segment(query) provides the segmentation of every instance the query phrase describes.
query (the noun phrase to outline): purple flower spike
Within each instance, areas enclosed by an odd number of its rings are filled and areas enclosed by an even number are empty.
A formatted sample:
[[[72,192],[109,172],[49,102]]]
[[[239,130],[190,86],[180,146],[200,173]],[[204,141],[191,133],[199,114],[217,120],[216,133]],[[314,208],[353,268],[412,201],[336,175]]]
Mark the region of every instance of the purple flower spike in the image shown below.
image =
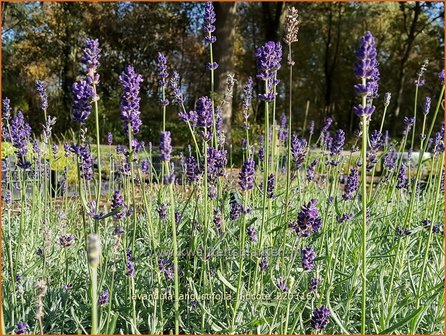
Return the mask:
[[[250,240],[250,241],[254,242],[257,241],[257,232],[254,226],[255,225],[250,225],[247,229],[247,234]]]
[[[11,116],[11,112],[12,110],[10,103],[10,99],[6,97],[5,97],[2,102],[2,116],[5,120],[9,120]]]
[[[87,120],[91,113],[92,108],[91,104],[94,94],[92,86],[85,81],[81,81],[73,84],[72,89],[73,102],[72,105],[73,115],[73,119],[83,125]]]
[[[257,69],[258,71],[257,78],[261,80],[266,81],[266,92],[263,94],[259,94],[259,99],[269,102],[273,101],[278,93],[274,93],[275,86],[280,82],[275,78],[278,70],[280,69],[281,65],[280,63],[282,59],[282,48],[281,44],[277,42],[269,41],[264,45],[258,48],[256,52],[257,62]]]
[[[375,40],[370,32],[366,32],[366,34],[361,38],[360,45],[356,53],[356,56],[358,60],[355,64],[354,73],[362,82],[354,86],[357,95],[368,98],[366,106],[359,105],[354,107],[354,112],[360,117],[364,116],[368,117],[374,112],[375,108],[370,102],[370,99],[378,97],[378,82],[380,78],[380,74],[378,68],[377,53],[375,45]]]
[[[311,199],[307,205],[303,205],[298,215],[297,222],[291,223],[290,225],[300,237],[309,237],[313,233],[318,232],[322,225],[322,220],[319,214],[317,207],[317,199]]]
[[[124,198],[122,194],[119,190],[116,190],[113,195],[111,206],[111,210],[114,211],[112,212],[117,211],[113,216],[113,218],[118,219],[123,219],[126,215],[126,206],[124,202]]]
[[[196,106],[197,122],[198,126],[203,127],[208,127],[212,126],[212,103],[210,98],[206,96],[202,97],[200,97],[197,101]]]
[[[26,322],[20,321],[15,327],[14,332],[17,334],[24,334],[29,333],[30,330],[28,324]]]
[[[348,176],[347,179],[346,183],[344,187],[344,191],[343,198],[344,200],[348,200],[352,199],[359,187],[359,172],[357,168],[358,167],[352,167]]]
[[[267,198],[274,198],[275,196],[274,192],[275,184],[275,176],[274,174],[270,174],[268,177],[267,184]]]
[[[108,304],[110,299],[109,293],[107,289],[101,292],[98,298],[98,302],[99,306],[104,306]]]
[[[167,65],[167,59],[164,53],[159,52],[157,55],[157,71],[159,78],[159,84],[161,87],[165,87],[168,83],[167,78],[168,78]]]
[[[98,39],[87,39],[83,51],[84,53],[81,59],[81,63],[86,66],[87,74],[87,79],[90,84],[97,84],[99,81],[99,75],[96,74],[99,63],[101,56],[100,54],[101,50],[99,47],[99,43]]]
[[[250,159],[249,159],[244,162],[244,163],[240,172],[239,173],[239,184],[241,188],[244,192],[251,190],[254,186],[255,164],[254,160]]]
[[[214,211],[214,216],[213,220],[215,227],[215,228],[217,235],[221,235],[222,233],[222,224],[223,222],[221,212],[219,208],[215,208]]]
[[[307,142],[304,138],[300,139],[298,138],[296,134],[293,134],[291,140],[291,153],[295,164],[297,169],[301,168],[303,163],[304,163],[307,150]]]
[[[46,88],[46,84],[44,81],[38,80],[35,83],[36,89],[40,98],[41,104],[41,109],[45,111],[48,109],[48,97]]]
[[[408,184],[407,168],[406,165],[402,164],[398,173],[397,177],[397,181],[396,188],[399,189],[406,189]]]
[[[425,97],[425,99],[423,105],[423,112],[425,115],[429,114],[429,113],[431,106],[431,98],[429,97]]]
[[[172,148],[171,143],[171,133],[168,131],[163,131],[165,132],[161,132],[160,149],[161,155],[161,159],[164,161],[170,161],[171,157]]]
[[[141,75],[135,72],[134,68],[129,65],[119,77],[120,82],[122,86],[123,90],[121,97],[121,103],[120,107],[121,113],[120,117],[123,122],[124,130],[127,134],[129,125],[130,125],[134,135],[138,133],[141,125],[140,114],[140,99],[139,94],[140,90],[140,86],[143,81],[143,79]]]
[[[289,287],[287,283],[286,282],[285,278],[282,276],[281,276],[276,279],[276,287],[283,292],[287,292],[289,291]]]
[[[337,130],[335,136],[332,141],[330,150],[332,156],[339,154],[343,149],[345,141],[345,133],[344,131],[340,129],[341,130]]]
[[[211,1],[206,3],[205,12],[205,23],[204,27],[205,37],[205,41],[207,44],[211,44],[216,42],[216,37],[211,34],[215,31],[215,27],[214,24],[216,20],[216,17],[214,7]]]
[[[319,279],[315,278],[311,278],[309,282],[309,290],[313,292],[316,291],[319,284]]]
[[[330,310],[325,306],[323,305],[320,307],[318,307],[313,310],[311,321],[311,325],[313,329],[320,330],[324,329],[328,324],[329,320],[328,320],[331,314]]]

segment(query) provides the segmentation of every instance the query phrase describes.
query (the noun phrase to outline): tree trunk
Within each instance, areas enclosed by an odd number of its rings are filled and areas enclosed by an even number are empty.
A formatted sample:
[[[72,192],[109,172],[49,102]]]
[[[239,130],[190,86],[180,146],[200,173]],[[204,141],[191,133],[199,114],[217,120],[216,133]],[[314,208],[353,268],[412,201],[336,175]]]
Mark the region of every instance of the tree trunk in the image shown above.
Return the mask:
[[[395,137],[397,121],[402,103],[403,98],[404,88],[406,73],[406,66],[416,35],[416,28],[422,8],[420,2],[416,2],[413,8],[410,9],[414,11],[412,20],[407,37],[405,40],[405,44],[402,57],[400,63],[398,74],[397,87],[396,107],[393,115],[392,130],[391,134]],[[401,2],[400,7],[405,17],[406,4]]]
[[[215,2],[214,6],[216,14],[216,34],[217,42],[213,45],[214,59],[219,64],[219,68],[216,71],[216,90],[220,95],[224,94],[226,87],[226,81],[229,74],[234,74],[234,67],[232,59],[233,55],[233,42],[235,31],[235,22],[236,2]],[[223,130],[226,136],[226,144],[231,142],[232,99],[232,97],[229,97],[227,102],[222,106],[223,114]]]

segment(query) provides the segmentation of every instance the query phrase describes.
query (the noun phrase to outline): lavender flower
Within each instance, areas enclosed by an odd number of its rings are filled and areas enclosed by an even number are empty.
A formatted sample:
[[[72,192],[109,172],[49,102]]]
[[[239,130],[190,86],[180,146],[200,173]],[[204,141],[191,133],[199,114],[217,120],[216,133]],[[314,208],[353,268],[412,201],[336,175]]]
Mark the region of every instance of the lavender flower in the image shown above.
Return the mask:
[[[325,134],[327,132],[331,125],[333,121],[333,119],[329,117],[324,121],[324,122],[321,132],[321,134]]]
[[[423,104],[423,111],[424,115],[430,114],[429,113],[431,106],[431,98],[429,97],[425,97]]]
[[[262,257],[259,263],[260,270],[263,271],[267,269],[269,264],[268,260],[266,256],[262,256]]]
[[[315,125],[314,120],[311,120],[309,124],[309,129],[308,129],[310,136],[314,134],[314,127]]]
[[[296,134],[293,134],[291,140],[291,153],[295,164],[297,169],[300,169],[305,160],[306,153],[307,149],[307,141],[303,138],[299,139]]]
[[[207,44],[211,44],[216,42],[216,37],[211,34],[215,31],[215,27],[214,24],[216,20],[216,17],[214,9],[212,2],[208,2],[206,3],[205,12],[205,20],[204,31],[206,35],[205,37],[205,41]]]
[[[408,184],[407,168],[405,164],[402,164],[398,173],[397,177],[397,181],[396,188],[399,189],[406,189]]]
[[[170,161],[171,157],[172,148],[171,143],[171,136],[169,131],[165,131],[161,132],[161,138],[160,145],[161,159],[166,162]]]
[[[267,198],[274,198],[275,196],[274,192],[275,184],[275,176],[273,173],[268,176],[267,185]]]
[[[348,200],[352,199],[354,195],[357,191],[359,187],[359,172],[357,168],[358,167],[352,167],[348,176],[347,179],[346,183],[344,187],[344,192],[343,196],[342,196],[344,200]]]
[[[443,68],[438,74],[439,80],[440,78],[441,85],[444,85],[444,75],[445,71]]]
[[[241,188],[244,192],[251,190],[254,186],[255,164],[255,162],[251,159],[247,159],[244,163],[240,172],[239,173],[239,184]]]
[[[126,206],[124,202],[124,198],[122,194],[119,190],[116,190],[113,195],[112,199],[111,208],[112,212],[117,212],[112,217],[118,220],[123,219],[126,215]]]
[[[384,107],[387,108],[390,104],[391,98],[391,94],[390,92],[386,92],[384,95]]]
[[[198,179],[199,173],[199,169],[196,162],[195,158],[191,155],[187,157],[186,162],[186,172],[187,178],[190,183],[196,182]]]
[[[97,84],[99,81],[99,76],[96,72],[99,65],[99,61],[101,57],[100,52],[102,51],[99,47],[99,43],[98,39],[87,39],[83,51],[84,53],[81,59],[81,63],[86,67],[87,76],[87,80],[89,84]]]
[[[68,235],[61,235],[59,238],[59,243],[61,246],[61,247],[65,248],[69,247],[73,245],[75,240],[75,236],[70,234],[66,234]]]
[[[247,234],[250,240],[250,241],[254,242],[257,241],[257,232],[254,226],[255,225],[250,225],[247,229]]]
[[[2,102],[2,112],[3,110],[2,116],[4,119],[8,121],[11,117],[11,113],[12,109],[10,103],[10,99],[6,97],[5,97]]]
[[[157,72],[159,79],[159,83],[158,83],[161,87],[165,87],[168,83],[167,78],[168,78],[167,65],[167,59],[164,53],[158,52],[157,57]]]
[[[318,159],[315,159],[307,166],[306,171],[306,176],[308,181],[313,181],[315,176],[315,169],[318,162]]]
[[[14,330],[15,334],[25,334],[30,332],[30,330],[28,324],[25,322],[21,321],[17,323]]]
[[[386,154],[385,153],[384,160],[384,167],[392,171],[394,170],[396,165],[396,161],[398,154],[396,150],[393,146],[391,146]]]
[[[354,86],[356,92],[360,97],[377,98],[378,82],[380,76],[378,68],[377,53],[375,46],[375,42],[374,38],[370,32],[367,32],[361,39],[360,45],[356,53],[356,56],[358,60],[355,64],[354,74],[361,80],[361,83]],[[365,116],[369,116],[374,112],[375,108],[370,102],[365,106],[359,105],[354,107],[354,112],[360,117]]]
[[[94,94],[92,86],[85,81],[81,81],[73,84],[72,89],[73,101],[72,105],[73,115],[73,119],[79,123],[84,124],[87,120],[91,113],[92,108],[91,104]]]
[[[304,271],[308,271],[313,269],[314,267],[314,261],[316,257],[315,251],[314,250],[311,246],[307,246],[307,247],[301,249],[302,265]]]
[[[336,219],[338,223],[343,223],[348,221],[352,219],[353,217],[353,215],[349,213],[346,213],[342,214],[342,216],[337,216]]]
[[[210,98],[206,96],[199,98],[196,103],[197,122],[198,126],[203,127],[208,127],[212,126],[212,102]]]
[[[214,211],[214,216],[213,220],[215,227],[215,228],[217,235],[221,235],[222,233],[222,224],[223,222],[220,209],[219,208],[215,208]]]
[[[173,93],[174,99],[175,102],[180,105],[184,103],[184,98],[181,90],[180,79],[178,72],[174,71],[170,80],[170,86]]]
[[[107,138],[107,142],[109,146],[112,145],[113,141],[113,134],[110,132],[108,132]]]
[[[302,206],[297,218],[297,222],[292,222],[290,225],[291,228],[295,230],[296,234],[301,237],[309,237],[313,233],[317,232],[321,228],[322,224],[322,220],[319,214],[317,207],[317,199],[311,199],[307,205]]]
[[[99,294],[98,301],[98,305],[100,306],[104,306],[108,304],[110,299],[109,293],[107,289],[105,289]]]
[[[275,87],[278,83],[278,81],[275,77],[277,72],[281,67],[280,63],[282,58],[282,48],[281,44],[271,41],[258,48],[256,52],[257,62],[257,67],[258,71],[257,78],[262,80],[266,82],[266,92],[263,94],[259,94],[259,99],[269,102],[274,100],[276,96]]]
[[[313,292],[316,291],[319,284],[319,279],[313,277],[313,278],[310,279],[309,284],[309,290]]]
[[[251,104],[253,91],[253,81],[252,77],[248,77],[247,82],[243,89],[243,101],[242,105],[243,111],[244,120],[243,127],[245,130],[249,129],[248,119],[249,117],[248,111]]]
[[[429,60],[426,59],[423,63],[420,69],[417,74],[418,74],[418,78],[415,80],[415,84],[417,87],[421,87],[424,86],[425,82],[424,78],[424,74],[427,69],[428,63],[429,65]]]
[[[288,284],[286,282],[284,277],[282,276],[281,276],[276,279],[276,287],[283,292],[288,292],[289,290]]]
[[[40,108],[44,111],[46,111],[48,108],[48,97],[46,89],[46,84],[44,81],[38,80],[35,83],[37,93],[38,93],[40,100],[41,103]]]
[[[323,305],[320,307],[316,307],[313,311],[311,321],[311,325],[313,329],[320,330],[324,329],[328,324],[329,320],[327,319],[330,317],[331,313],[329,309],[325,306]]]
[[[336,131],[336,134],[332,141],[330,150],[332,156],[339,154],[343,149],[343,148],[345,141],[345,132],[341,129]]]
[[[126,275],[130,277],[134,277],[135,273],[135,267],[131,249],[127,248],[126,251]]]
[[[123,122],[124,130],[127,134],[130,125],[134,135],[138,133],[141,125],[140,114],[140,98],[139,96],[140,86],[143,81],[142,75],[137,74],[132,66],[128,66],[124,71],[119,77],[119,79],[123,89],[121,97],[121,106],[120,104],[121,113],[120,117]]]
[[[165,221],[167,217],[167,212],[166,205],[164,203],[160,203],[158,207],[157,211],[159,215],[159,217],[161,221]]]
[[[298,41],[297,37],[299,29],[300,20],[299,19],[298,11],[297,9],[293,7],[288,7],[287,12],[285,24],[285,32],[284,41],[287,45],[291,45],[293,43]],[[290,65],[294,65],[294,63],[291,59],[289,54],[288,63]]]

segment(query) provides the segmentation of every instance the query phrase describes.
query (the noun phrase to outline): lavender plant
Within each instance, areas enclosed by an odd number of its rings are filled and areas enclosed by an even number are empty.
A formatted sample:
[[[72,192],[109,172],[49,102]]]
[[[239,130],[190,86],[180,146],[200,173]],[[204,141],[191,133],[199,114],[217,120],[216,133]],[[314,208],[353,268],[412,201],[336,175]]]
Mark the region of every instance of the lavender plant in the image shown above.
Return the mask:
[[[101,146],[98,103],[100,87],[98,70],[101,53],[98,40],[88,39],[81,56],[83,75],[72,86],[72,117],[76,124],[73,136],[58,142],[51,132],[57,120],[46,113],[51,111],[45,82],[36,82],[36,91],[45,120],[42,135],[35,134],[27,122],[29,115],[14,109],[14,99],[2,99],[2,143],[11,150],[3,155],[2,206],[3,289],[2,334],[78,334],[193,334],[256,333],[261,334],[442,333],[444,320],[443,293],[444,266],[442,221],[444,206],[444,124],[437,126],[444,93],[444,71],[439,74],[439,83],[429,83],[435,90],[425,90],[431,69],[424,65],[415,77],[414,109],[406,117],[401,139],[388,137],[384,128],[392,94],[386,93],[378,105],[379,57],[374,37],[368,31],[360,40],[353,71],[358,83],[353,87],[360,101],[353,109],[359,119],[360,134],[353,135],[336,128],[337,115],[299,130],[292,98],[296,74],[293,53],[301,22],[296,8],[288,8],[283,40],[290,83],[279,82],[282,55],[282,42],[270,41],[258,46],[255,56],[258,71],[243,83],[239,116],[243,122],[242,165],[233,168],[222,123],[222,108],[232,95],[237,96],[235,76],[230,75],[223,96],[216,95],[214,77],[219,65],[214,60],[216,14],[212,3],[206,3],[203,14],[205,44],[209,53],[210,93],[192,100],[167,54],[156,54],[157,99],[164,116],[157,145],[145,144],[141,134],[142,84],[148,74],[139,74],[133,66],[126,66],[120,76],[120,117],[126,138],[122,144],[117,134],[109,133],[106,138],[107,146]],[[177,134],[165,120],[178,117],[190,131],[183,152],[177,145]],[[260,134],[253,135],[252,106],[260,102],[265,123]],[[68,192],[51,197],[50,170],[57,170],[56,178]],[[276,121],[277,101],[287,102],[289,111]],[[383,109],[379,129],[370,129],[375,110]],[[93,111],[96,119],[93,133],[86,128]],[[418,138],[415,125],[422,116],[421,133]]]

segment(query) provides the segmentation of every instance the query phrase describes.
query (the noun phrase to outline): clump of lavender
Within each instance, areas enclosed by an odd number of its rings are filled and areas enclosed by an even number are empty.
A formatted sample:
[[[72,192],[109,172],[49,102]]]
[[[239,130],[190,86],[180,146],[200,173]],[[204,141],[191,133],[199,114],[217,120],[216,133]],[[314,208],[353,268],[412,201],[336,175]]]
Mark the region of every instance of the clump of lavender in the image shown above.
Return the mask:
[[[297,221],[295,221],[290,224],[290,228],[294,230],[299,237],[308,237],[312,234],[316,232],[321,228],[322,224],[322,219],[319,214],[317,207],[317,199],[311,199],[307,205],[302,206],[297,218]]]
[[[133,134],[137,134],[139,130],[142,123],[140,119],[140,98],[139,96],[140,86],[143,81],[141,74],[136,73],[133,66],[128,66],[119,77],[120,82],[122,86],[121,104],[120,105],[121,114],[120,116],[123,123],[124,130],[127,134],[129,127],[132,129]]]
[[[254,186],[255,164],[255,162],[251,159],[249,159],[245,161],[239,174],[239,185],[244,192],[251,190]]]
[[[38,80],[35,83],[37,93],[38,93],[40,99],[41,105],[40,103],[40,108],[44,111],[46,111],[48,108],[48,97],[46,88],[46,84],[44,81]]]
[[[291,140],[291,152],[293,160],[294,163],[297,169],[301,168],[303,163],[304,163],[307,150],[307,141],[303,138],[298,138],[296,134],[293,134]]]
[[[6,141],[10,141],[17,150],[16,152],[18,161],[17,164],[20,168],[26,169],[30,167],[31,163],[27,160],[26,155],[28,151],[28,145],[30,141],[31,135],[31,128],[24,118],[23,114],[20,110],[16,116],[11,120],[10,129],[10,133],[5,133],[3,136]]]
[[[301,249],[302,265],[304,271],[308,271],[313,269],[314,267],[314,261],[316,257],[315,251],[314,250],[311,246],[307,246],[307,247]]]
[[[344,188],[344,192],[343,196],[342,196],[344,200],[348,200],[352,199],[354,195],[357,191],[359,188],[359,172],[357,168],[358,167],[352,167],[346,181]]]
[[[320,330],[324,329],[328,324],[330,315],[331,315],[330,309],[327,308],[327,307],[323,305],[319,307],[316,307],[313,311],[311,319],[311,325],[313,329]]]

